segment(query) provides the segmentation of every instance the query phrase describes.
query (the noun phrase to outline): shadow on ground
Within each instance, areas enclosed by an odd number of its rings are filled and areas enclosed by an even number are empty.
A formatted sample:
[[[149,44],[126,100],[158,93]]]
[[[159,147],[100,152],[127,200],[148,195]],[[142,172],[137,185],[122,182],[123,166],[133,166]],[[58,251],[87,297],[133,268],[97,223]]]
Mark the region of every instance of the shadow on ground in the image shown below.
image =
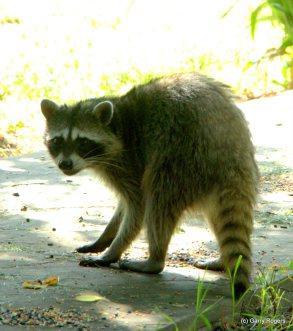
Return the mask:
[[[84,329],[98,329],[137,330],[172,329],[170,319],[174,319],[184,331],[194,318],[194,305],[199,279],[204,279],[204,286],[209,289],[205,305],[222,300],[208,315],[210,322],[228,318],[231,314],[231,301],[228,281],[223,273],[206,272],[193,267],[195,258],[217,256],[217,247],[209,230],[200,220],[200,215],[195,222],[192,216],[187,218],[171,242],[166,269],[159,275],[145,275],[123,271],[116,268],[85,268],[78,266],[79,254],[73,252],[75,248],[96,239],[103,230],[115,209],[116,199],[99,181],[86,173],[80,176],[67,178],[61,175],[49,159],[45,151],[41,151],[32,155],[0,161],[0,268],[0,302],[2,315],[11,318],[15,309],[23,308],[28,311],[41,310],[35,313],[42,320],[51,310],[50,305],[61,310],[61,314],[55,314],[54,326],[65,329],[71,325],[64,322],[65,313],[73,310],[72,315],[83,322],[74,326]],[[292,165],[287,147],[272,141],[264,140],[258,131],[262,128],[267,135],[272,125],[275,131],[282,130],[288,131],[286,110],[284,117],[279,113],[280,118],[269,121],[265,125],[261,122],[262,116],[248,110],[249,121],[253,122],[252,132],[257,148],[257,158],[262,176],[260,197],[256,210],[255,232],[252,237],[255,269],[289,264],[291,257],[288,253],[293,251],[292,227]],[[22,284],[24,280],[43,279],[51,274],[59,276],[59,286],[38,290],[23,289]],[[126,253],[126,257],[146,257],[147,245],[143,233]],[[100,295],[100,300],[96,302],[79,302],[74,299],[77,294],[86,290],[94,291]],[[287,291],[292,291],[292,283],[288,284]]]

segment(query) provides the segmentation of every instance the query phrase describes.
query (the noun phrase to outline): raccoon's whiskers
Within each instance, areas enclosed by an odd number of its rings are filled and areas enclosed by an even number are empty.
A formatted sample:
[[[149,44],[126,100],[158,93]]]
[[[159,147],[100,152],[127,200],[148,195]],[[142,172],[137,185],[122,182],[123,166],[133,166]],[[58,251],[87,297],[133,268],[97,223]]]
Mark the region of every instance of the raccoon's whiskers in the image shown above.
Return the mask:
[[[86,160],[89,164],[96,165],[104,165],[119,169],[120,170],[125,171],[122,167],[116,164],[108,162],[103,160],[99,160],[98,158],[87,158]]]
[[[111,151],[112,152],[102,153],[100,154],[95,157],[100,157],[115,155],[115,152]],[[87,158],[87,156],[91,154],[94,151],[98,149],[99,148],[94,148],[84,155],[84,157],[86,160],[90,160],[92,157]],[[129,150],[123,149],[119,151],[122,152],[128,151]]]

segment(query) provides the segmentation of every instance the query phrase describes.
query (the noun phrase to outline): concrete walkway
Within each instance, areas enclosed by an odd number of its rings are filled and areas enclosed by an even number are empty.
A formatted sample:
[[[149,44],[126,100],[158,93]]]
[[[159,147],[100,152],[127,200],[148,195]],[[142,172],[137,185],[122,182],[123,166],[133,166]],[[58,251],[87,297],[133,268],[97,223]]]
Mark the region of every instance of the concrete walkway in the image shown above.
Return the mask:
[[[169,257],[166,269],[159,275],[146,275],[128,272],[113,268],[85,268],[78,266],[79,255],[73,251],[78,246],[95,240],[102,231],[112,214],[116,204],[115,197],[95,178],[86,173],[76,177],[64,177],[52,163],[44,150],[34,154],[0,161],[0,325],[0,330],[23,330],[21,325],[10,326],[1,324],[17,324],[16,320],[25,320],[25,312],[33,312],[28,319],[39,321],[50,320],[55,328],[70,329],[71,325],[77,330],[174,330],[171,319],[175,320],[181,330],[187,330],[194,318],[194,306],[198,281],[202,279],[208,291],[206,306],[221,299],[221,303],[207,315],[211,322],[227,318],[231,312],[231,301],[228,281],[223,273],[207,272],[192,267],[192,262],[197,257],[217,256],[217,250],[211,234],[204,224],[197,220],[187,219],[173,239],[169,251]],[[254,141],[257,148],[257,158],[263,177],[260,199],[256,211],[256,219],[253,243],[255,270],[274,265],[288,265],[293,253],[292,208],[293,204],[292,161],[293,122],[292,118],[293,92],[288,92],[279,96],[246,102],[240,105],[249,121]],[[51,275],[59,276],[59,282],[57,286],[36,290],[22,288],[23,281],[43,279]],[[143,233],[127,253],[128,256],[144,257],[148,249]],[[75,300],[75,296],[84,291],[93,291],[100,296],[100,300],[93,302],[80,302]],[[293,284],[286,281],[286,288],[292,298]],[[13,319],[11,311],[15,312]]]

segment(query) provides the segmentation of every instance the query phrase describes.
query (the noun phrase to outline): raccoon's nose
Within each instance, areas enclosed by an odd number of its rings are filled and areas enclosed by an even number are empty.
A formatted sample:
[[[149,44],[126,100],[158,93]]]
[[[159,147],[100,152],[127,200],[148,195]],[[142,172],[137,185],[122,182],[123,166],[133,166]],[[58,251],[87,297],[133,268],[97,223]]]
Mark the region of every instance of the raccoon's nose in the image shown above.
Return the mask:
[[[68,159],[69,160],[63,160],[59,162],[59,168],[62,170],[72,170],[73,166],[73,164],[72,160]]]

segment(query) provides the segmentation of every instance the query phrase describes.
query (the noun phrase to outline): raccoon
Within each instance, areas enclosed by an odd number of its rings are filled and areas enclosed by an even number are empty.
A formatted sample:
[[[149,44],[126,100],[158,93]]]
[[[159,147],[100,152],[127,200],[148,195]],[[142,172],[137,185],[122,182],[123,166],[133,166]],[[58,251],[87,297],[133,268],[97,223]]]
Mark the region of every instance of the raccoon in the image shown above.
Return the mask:
[[[94,243],[80,247],[76,250],[81,253],[99,253],[108,248],[104,254],[93,258],[85,258],[80,261],[81,266],[108,266],[112,263],[119,261],[120,268],[143,273],[160,273],[164,268],[168,245],[180,218],[185,210],[201,210],[214,233],[220,248],[220,259],[206,262],[199,261],[195,266],[215,270],[227,269],[233,274],[236,262],[241,255],[241,263],[236,276],[235,285],[235,292],[238,297],[248,288],[252,265],[251,250],[251,236],[253,225],[253,208],[257,193],[258,171],[254,156],[254,149],[247,124],[241,112],[234,103],[229,89],[224,85],[200,74],[190,73],[173,75],[152,80],[148,83],[133,87],[126,95],[88,99],[69,106],[65,105],[60,106],[49,100],[42,100],[41,109],[46,119],[45,143],[53,159],[64,174],[73,175],[88,167],[92,169],[119,195],[119,201],[116,211],[102,234]],[[149,246],[149,258],[145,260],[120,260],[122,254],[139,233],[144,225],[146,228]]]

